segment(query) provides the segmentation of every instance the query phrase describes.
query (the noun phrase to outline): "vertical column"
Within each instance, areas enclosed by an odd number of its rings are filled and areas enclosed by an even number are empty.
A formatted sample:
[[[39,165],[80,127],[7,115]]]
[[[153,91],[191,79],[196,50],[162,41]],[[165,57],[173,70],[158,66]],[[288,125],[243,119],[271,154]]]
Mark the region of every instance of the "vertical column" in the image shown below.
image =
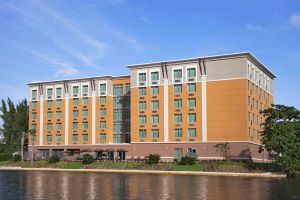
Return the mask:
[[[207,79],[206,81],[207,76],[206,75],[202,75],[202,140],[203,142],[207,142],[207,92],[206,88],[207,89],[206,85],[207,83]]]
[[[168,112],[168,102],[169,104],[168,99],[168,79],[164,79],[164,141],[165,143],[169,142],[169,129],[168,122],[169,122],[168,115],[169,117]]]
[[[69,127],[69,94],[67,93],[65,93],[65,145],[68,145],[69,131],[68,133]]]
[[[39,140],[40,138],[39,144],[42,145],[43,145],[43,119],[44,113],[43,109],[44,105],[44,100],[43,95],[40,95],[40,123],[39,121],[40,126],[39,133],[40,135]]]
[[[95,144],[96,142],[96,91],[92,91],[92,144]]]

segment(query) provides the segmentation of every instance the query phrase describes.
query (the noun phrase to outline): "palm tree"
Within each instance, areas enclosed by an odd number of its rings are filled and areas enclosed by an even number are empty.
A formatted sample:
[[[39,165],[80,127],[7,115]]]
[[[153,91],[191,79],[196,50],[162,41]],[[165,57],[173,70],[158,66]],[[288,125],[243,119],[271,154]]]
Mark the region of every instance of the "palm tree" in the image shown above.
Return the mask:
[[[28,135],[30,135],[31,143],[32,150],[31,161],[31,167],[33,167],[34,161],[34,148],[35,142],[36,130],[34,129],[30,129]]]

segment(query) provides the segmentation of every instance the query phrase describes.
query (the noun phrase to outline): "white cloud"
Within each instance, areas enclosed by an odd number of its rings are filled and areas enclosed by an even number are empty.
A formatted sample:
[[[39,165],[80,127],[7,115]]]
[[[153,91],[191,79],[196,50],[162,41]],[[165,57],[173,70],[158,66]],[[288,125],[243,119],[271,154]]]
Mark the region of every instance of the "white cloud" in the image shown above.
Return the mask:
[[[292,14],[290,17],[290,22],[293,26],[300,27],[300,15]]]
[[[268,32],[269,30],[265,28],[260,25],[247,24],[246,27],[247,30],[261,32]]]

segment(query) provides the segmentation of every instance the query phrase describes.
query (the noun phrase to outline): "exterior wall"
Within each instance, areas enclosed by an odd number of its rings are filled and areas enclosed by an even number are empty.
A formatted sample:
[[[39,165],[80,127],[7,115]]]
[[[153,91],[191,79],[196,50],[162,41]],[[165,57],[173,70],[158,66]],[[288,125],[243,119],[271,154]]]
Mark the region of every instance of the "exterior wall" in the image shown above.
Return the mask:
[[[247,122],[246,114],[247,106],[246,108],[247,80],[245,79],[236,80],[214,81],[207,82],[207,108],[208,130],[208,141],[247,141],[247,134],[246,130]]]
[[[196,92],[192,93],[188,93],[187,86],[187,84],[182,84],[182,93],[180,94],[174,94],[174,85],[169,85],[169,141],[171,142],[186,141],[202,141],[202,111],[201,104],[202,106],[201,91],[201,83],[199,82],[197,83],[196,84]],[[195,98],[196,100],[196,107],[194,108],[188,108],[187,101],[188,103],[188,98]],[[175,109],[174,106],[174,100],[176,99],[181,99],[182,101],[182,108],[180,109]],[[188,113],[196,113],[196,122],[189,123],[188,120]],[[175,128],[182,128],[182,138],[175,138],[174,131]],[[196,128],[196,137],[190,138],[188,136],[188,128]],[[174,120],[174,114],[182,114],[182,122],[180,123],[175,123]]]
[[[146,96],[139,96],[139,91],[138,87],[132,88],[131,91],[131,103],[132,101],[131,110],[131,141],[134,142],[163,142],[164,140],[164,133],[163,135],[164,129],[164,105],[163,100],[164,88],[163,86],[159,86],[159,94],[157,95],[151,95],[151,87],[146,87]],[[159,109],[157,110],[152,110],[151,107],[151,101],[153,100],[158,100],[159,102]],[[151,116],[154,114],[159,116],[159,123],[155,125],[151,123]],[[157,139],[153,139],[151,133],[152,128],[153,129],[158,129],[159,131],[159,138]],[[139,122],[139,115],[146,115],[146,124],[144,125],[140,125]],[[139,130],[146,130],[146,138],[144,139],[140,139],[139,136]],[[144,110],[139,110],[139,102],[141,101],[145,101],[146,103],[146,109]]]
[[[111,76],[87,78],[29,84],[30,92],[37,89],[37,98],[33,99],[30,95],[30,107],[29,128],[36,124],[36,145],[40,148],[80,149],[85,148],[91,149],[100,148],[125,148],[128,152],[127,156],[143,156],[157,151],[168,159],[174,155],[174,148],[195,148],[202,158],[207,156],[211,158],[216,156],[211,149],[213,143],[230,141],[236,149],[234,155],[246,148],[251,147],[253,152],[260,142],[259,132],[264,128],[259,124],[265,122],[260,110],[271,107],[273,100],[273,83],[274,75],[258,61],[245,54],[233,55],[211,57],[200,59],[191,59],[139,65],[130,68],[130,76],[111,77]],[[73,105],[73,85],[79,86],[79,105]],[[82,90],[82,85],[88,85],[88,105],[83,105],[82,101],[83,97]],[[116,132],[117,122],[114,115],[116,110],[121,110],[122,117],[118,122],[121,126],[121,131]],[[188,98],[196,98],[196,108],[188,108],[187,103]],[[122,84],[123,92],[118,95],[114,94],[114,88],[115,84]],[[188,83],[196,83],[196,91],[192,93],[187,92]],[[188,78],[187,72],[188,68],[195,68],[196,74],[194,78]],[[151,109],[151,100],[159,100],[159,107],[156,111]],[[188,113],[196,113],[196,122],[192,123],[188,122]],[[174,128],[182,128],[182,137],[175,139]],[[188,128],[196,128],[196,137],[190,138],[188,134]],[[182,108],[174,108],[174,99],[182,99]],[[146,82],[139,83],[138,73],[146,73]],[[151,80],[151,72],[160,72],[158,81]],[[174,89],[175,84],[182,84],[182,92],[175,94]],[[174,123],[174,114],[182,114],[182,122]],[[182,78],[173,78],[176,69],[182,69]],[[152,124],[151,115],[159,115],[159,120],[158,124]],[[139,124],[139,115],[146,115],[146,124]],[[159,138],[153,138],[151,132],[154,128],[159,130]],[[151,94],[151,86],[158,86],[159,94]],[[146,87],[146,95],[139,96],[139,87]],[[139,101],[146,101],[146,109],[139,110]],[[146,138],[140,138],[138,130],[146,130]],[[106,83],[106,91],[101,93],[99,88],[102,83]],[[47,88],[53,88],[53,94],[51,98],[47,96]],[[62,96],[57,98],[56,91],[58,87],[62,88]],[[106,108],[106,116],[100,116],[100,108]],[[56,119],[56,111],[62,111],[62,119]],[[106,141],[100,141],[100,133],[106,133]],[[106,97],[106,104],[100,104],[101,95]],[[56,130],[56,122],[62,123],[61,131]],[[84,133],[88,134],[88,141],[84,143],[82,137]],[[84,118],[82,114],[83,109],[88,109],[88,116]],[[122,105],[117,109],[115,99],[122,101]],[[100,128],[100,121],[106,121],[106,128]],[[52,119],[47,119],[47,111],[52,111]],[[73,131],[73,122],[78,122],[78,129]],[[81,122],[88,122],[88,128],[84,130]],[[73,134],[78,134],[78,142],[73,142]],[[62,99],[62,106],[56,106],[57,99]],[[52,122],[52,130],[48,131],[46,125]],[[78,117],[73,117],[73,110],[78,110]],[[61,135],[61,142],[56,141],[56,134]],[[52,142],[47,142],[47,135],[52,135]],[[37,107],[33,110],[32,101],[37,101]],[[52,99],[52,106],[48,107],[46,101]],[[126,91],[126,84],[130,84],[130,93]],[[32,119],[32,112],[36,112],[36,119]],[[122,145],[118,143],[132,143]]]

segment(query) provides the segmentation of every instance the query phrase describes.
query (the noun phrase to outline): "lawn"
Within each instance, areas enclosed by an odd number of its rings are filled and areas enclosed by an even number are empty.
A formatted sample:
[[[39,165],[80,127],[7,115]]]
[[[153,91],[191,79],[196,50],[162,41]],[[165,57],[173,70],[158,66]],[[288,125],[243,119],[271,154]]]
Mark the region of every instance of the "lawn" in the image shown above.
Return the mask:
[[[191,165],[179,165],[175,163],[172,163],[172,171],[203,171],[204,167],[203,164],[202,164],[198,162],[195,163],[197,164]]]

